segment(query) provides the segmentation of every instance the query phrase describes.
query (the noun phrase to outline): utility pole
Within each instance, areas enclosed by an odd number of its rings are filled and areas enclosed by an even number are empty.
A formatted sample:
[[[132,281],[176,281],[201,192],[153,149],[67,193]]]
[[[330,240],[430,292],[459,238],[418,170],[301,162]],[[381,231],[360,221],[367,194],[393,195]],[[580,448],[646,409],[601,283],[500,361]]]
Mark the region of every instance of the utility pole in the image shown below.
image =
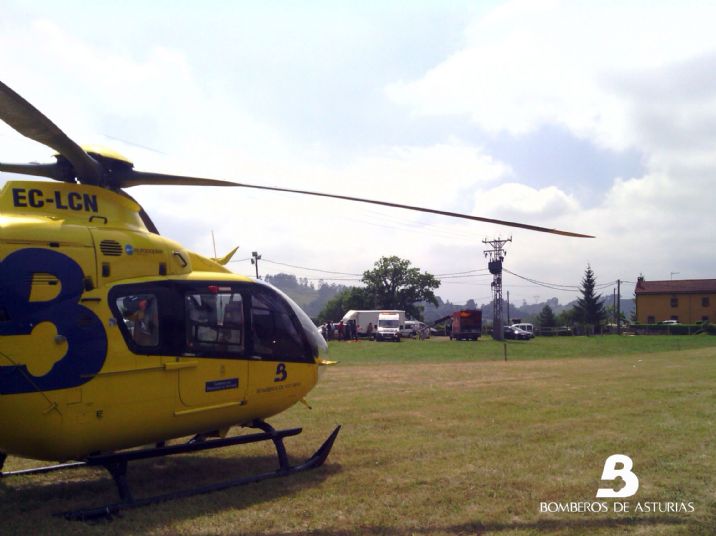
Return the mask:
[[[483,243],[491,246],[493,249],[484,250],[485,257],[489,259],[488,264],[488,268],[493,277],[492,287],[493,295],[493,340],[504,340],[503,321],[502,284],[502,264],[506,253],[503,248],[506,243],[512,241],[511,237],[507,239],[503,240],[499,238],[491,240],[484,239]]]
[[[506,320],[508,325],[510,325],[511,324],[510,319],[510,294],[508,289],[507,294],[507,311]]]
[[[255,251],[253,251],[252,254],[251,263],[256,266],[255,267],[256,279],[260,279],[258,268],[258,261],[263,257]]]
[[[612,319],[614,324],[616,325],[617,323],[617,319],[616,298],[616,289],[613,289],[612,311],[613,318]]]
[[[621,302],[620,293],[620,288],[621,282],[619,278],[617,281],[617,299],[616,303],[617,319],[617,334],[621,336],[621,323],[620,300]]]

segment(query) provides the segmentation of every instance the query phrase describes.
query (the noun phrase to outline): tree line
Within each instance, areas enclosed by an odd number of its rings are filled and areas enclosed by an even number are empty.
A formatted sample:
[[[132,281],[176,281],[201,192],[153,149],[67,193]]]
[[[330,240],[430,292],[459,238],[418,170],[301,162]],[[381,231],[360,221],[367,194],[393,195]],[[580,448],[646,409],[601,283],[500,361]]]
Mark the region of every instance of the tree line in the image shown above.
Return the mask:
[[[589,263],[580,284],[579,290],[581,295],[573,308],[565,310],[556,316],[549,305],[544,306],[537,319],[537,324],[544,328],[563,326],[579,325],[590,326],[595,329],[606,321],[608,314],[604,300],[601,295],[596,293],[596,277]]]
[[[348,287],[341,285],[328,285],[323,283],[316,289],[319,295],[304,303],[298,302],[308,314],[320,323],[338,320],[349,310],[396,309],[405,311],[409,318],[423,320],[426,306],[430,303],[434,306],[445,305],[435,294],[441,283],[435,276],[412,265],[411,261],[394,256],[384,256],[374,263],[373,268],[363,272],[361,280],[363,287]],[[576,325],[591,326],[595,329],[606,321],[610,313],[602,296],[596,293],[596,275],[588,263],[579,287],[580,296],[574,306],[556,314],[548,303],[532,321],[542,327],[571,326]],[[314,286],[306,279],[299,279],[289,274],[279,274],[275,276],[266,276],[266,280],[293,295],[307,289],[314,290]],[[478,308],[473,299],[469,300],[464,308]]]
[[[337,294],[327,303],[318,315],[319,323],[340,319],[350,309],[364,310],[387,309],[405,310],[408,317],[419,320],[423,319],[424,306],[420,303],[430,303],[437,306],[438,301],[433,291],[440,287],[440,282],[435,276],[416,267],[408,260],[393,256],[381,258],[375,262],[373,269],[364,271],[361,280],[365,287],[350,287]]]

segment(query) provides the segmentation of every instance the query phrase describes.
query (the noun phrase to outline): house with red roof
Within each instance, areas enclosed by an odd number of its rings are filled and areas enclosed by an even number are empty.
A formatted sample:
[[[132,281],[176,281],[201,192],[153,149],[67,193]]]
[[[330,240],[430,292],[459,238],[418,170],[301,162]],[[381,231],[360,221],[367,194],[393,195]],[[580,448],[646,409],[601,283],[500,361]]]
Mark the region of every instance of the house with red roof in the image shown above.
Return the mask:
[[[716,279],[669,280],[663,281],[649,281],[640,276],[637,281],[635,289],[636,303],[636,314],[638,323],[655,323],[671,320],[685,324],[693,324],[705,321],[712,322],[716,321]]]

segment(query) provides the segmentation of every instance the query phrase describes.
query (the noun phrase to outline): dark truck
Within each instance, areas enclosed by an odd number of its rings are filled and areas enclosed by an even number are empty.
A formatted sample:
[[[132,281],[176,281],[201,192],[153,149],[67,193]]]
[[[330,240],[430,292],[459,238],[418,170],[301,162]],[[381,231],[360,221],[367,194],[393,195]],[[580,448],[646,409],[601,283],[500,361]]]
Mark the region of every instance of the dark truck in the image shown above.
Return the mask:
[[[481,336],[482,322],[482,311],[474,309],[467,309],[452,313],[451,318],[451,324],[450,339],[465,340],[476,340]]]

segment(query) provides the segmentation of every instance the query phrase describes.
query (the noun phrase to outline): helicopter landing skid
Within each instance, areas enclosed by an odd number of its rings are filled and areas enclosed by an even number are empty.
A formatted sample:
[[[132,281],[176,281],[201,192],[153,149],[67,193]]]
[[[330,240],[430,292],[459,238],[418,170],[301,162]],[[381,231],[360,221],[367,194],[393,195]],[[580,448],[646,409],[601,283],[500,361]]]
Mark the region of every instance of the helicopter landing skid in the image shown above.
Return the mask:
[[[262,420],[256,420],[249,426],[263,430],[259,433],[228,438],[191,440],[185,444],[159,447],[143,450],[92,456],[85,461],[87,465],[102,466],[110,472],[117,486],[121,502],[102,506],[54,514],[70,520],[87,520],[103,517],[108,517],[123,510],[225,489],[289,475],[318,467],[324,463],[340,430],[338,425],[316,452],[304,462],[296,465],[290,465],[282,438],[298,435],[303,430],[299,428],[277,430]],[[172,492],[145,498],[134,499],[126,479],[128,461],[205,450],[240,444],[267,441],[273,441],[280,466],[274,471]]]
[[[27,470],[1,473],[2,476],[23,475],[48,472],[62,469],[86,466],[103,466],[112,476],[117,487],[120,498],[120,502],[97,507],[87,508],[53,514],[71,520],[87,520],[103,517],[108,517],[123,510],[225,489],[289,475],[319,467],[325,462],[341,427],[337,426],[316,452],[301,464],[290,465],[282,438],[298,435],[302,432],[301,428],[277,430],[264,421],[258,420],[249,425],[262,431],[257,433],[227,438],[191,440],[185,444],[166,446],[116,453],[92,455],[83,461]],[[130,461],[171,455],[264,441],[273,440],[278,460],[279,467],[274,471],[172,492],[155,496],[135,499],[132,494],[127,481],[127,468]]]

